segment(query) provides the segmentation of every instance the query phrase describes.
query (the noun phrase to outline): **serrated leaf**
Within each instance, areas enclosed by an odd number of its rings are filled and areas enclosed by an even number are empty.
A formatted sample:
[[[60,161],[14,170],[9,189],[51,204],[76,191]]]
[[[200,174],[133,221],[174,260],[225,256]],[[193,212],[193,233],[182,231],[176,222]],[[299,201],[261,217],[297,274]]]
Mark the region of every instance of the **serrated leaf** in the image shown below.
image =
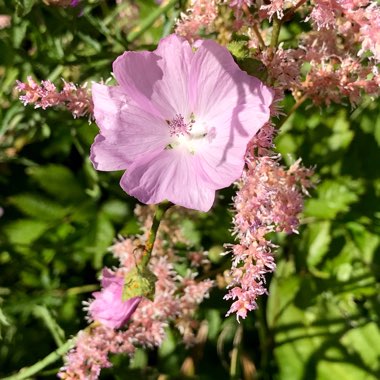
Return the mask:
[[[60,219],[69,213],[69,210],[63,207],[59,204],[39,195],[26,193],[13,196],[9,197],[9,202],[21,211],[21,212],[27,216],[35,218],[39,220],[47,220],[47,221]]]
[[[36,240],[49,228],[49,224],[47,222],[36,220],[26,219],[22,219],[10,223],[4,227],[4,231],[10,243],[15,244],[26,245],[30,244]]]
[[[74,202],[78,200],[82,200],[85,196],[84,190],[75,176],[69,169],[64,166],[51,164],[46,166],[34,166],[27,169],[27,173],[37,182],[39,186],[49,194],[62,201],[70,201]]]

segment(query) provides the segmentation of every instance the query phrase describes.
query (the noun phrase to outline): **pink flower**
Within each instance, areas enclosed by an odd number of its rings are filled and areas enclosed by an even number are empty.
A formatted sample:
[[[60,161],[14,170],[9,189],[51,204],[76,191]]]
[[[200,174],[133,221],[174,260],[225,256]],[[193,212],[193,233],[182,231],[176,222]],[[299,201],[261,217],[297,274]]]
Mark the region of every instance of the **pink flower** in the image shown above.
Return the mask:
[[[211,208],[215,197],[215,191],[228,186],[242,175],[246,145],[269,118],[269,107],[273,98],[272,91],[257,79],[240,70],[227,49],[210,40],[198,41],[196,50],[184,39],[175,35],[171,35],[161,41],[154,52],[126,52],[114,62],[113,70],[119,85],[111,87],[98,84],[93,85],[94,116],[101,131],[91,148],[91,159],[96,169],[107,171],[127,169],[121,180],[121,186],[129,194],[146,204],[155,204],[165,200],[192,209],[207,211]]]
[[[140,297],[135,297],[125,301],[122,300],[122,296],[124,279],[122,277],[114,275],[109,269],[105,268],[102,273],[102,291],[93,293],[94,299],[90,304],[88,310],[93,320],[100,322],[104,325],[111,328],[120,328],[127,322],[135,311],[142,298]]]

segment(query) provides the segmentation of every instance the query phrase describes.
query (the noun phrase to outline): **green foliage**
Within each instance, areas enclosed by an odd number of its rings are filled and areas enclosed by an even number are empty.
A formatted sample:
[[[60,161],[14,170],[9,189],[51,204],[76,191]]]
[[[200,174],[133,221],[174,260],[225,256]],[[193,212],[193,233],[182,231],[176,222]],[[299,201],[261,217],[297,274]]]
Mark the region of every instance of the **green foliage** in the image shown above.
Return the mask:
[[[142,233],[133,212],[136,202],[122,191],[118,184],[121,173],[97,173],[89,162],[88,151],[98,128],[85,119],[75,120],[64,110],[38,110],[22,106],[13,89],[16,79],[25,80],[27,75],[51,80],[59,87],[61,78],[79,83],[109,79],[113,59],[126,49],[153,49],[160,38],[169,33],[180,8],[173,2],[163,10],[153,0],[139,1],[140,15],[125,22],[118,18],[112,1],[82,1],[80,8],[58,8],[46,6],[42,1],[26,0],[8,1],[0,0],[0,12],[12,15],[12,26],[0,31],[0,205],[4,210],[0,223],[0,378],[29,365],[48,355],[61,342],[85,326],[81,302],[97,289],[99,270],[106,265],[116,264],[107,252],[116,237]],[[291,116],[279,132],[275,145],[288,165],[300,156],[306,166],[315,166],[319,182],[306,202],[299,236],[275,236],[280,248],[276,258],[278,267],[273,277],[268,279],[269,297],[260,299],[260,308],[239,325],[233,317],[225,318],[229,303],[222,299],[225,291],[216,286],[211,298],[202,304],[198,316],[202,322],[196,348],[185,350],[176,331],[168,327],[168,337],[161,349],[151,352],[139,350],[133,360],[123,357],[113,357],[114,369],[104,371],[103,378],[156,379],[164,373],[168,379],[229,379],[233,356],[240,367],[256,368],[256,378],[293,380],[326,379],[368,380],[380,378],[379,284],[380,252],[380,114],[378,102],[363,98],[363,103],[354,110],[336,106],[323,109],[312,108],[308,102]],[[207,214],[172,215],[193,250],[204,249],[210,252],[211,266],[200,276],[225,271],[230,264],[228,256],[221,256],[223,243],[231,243],[231,199],[234,189],[220,191],[216,206]],[[253,75],[265,77],[265,71],[259,63],[250,59],[246,41],[239,38],[230,48],[242,68]],[[280,33],[280,40],[291,46],[304,24],[287,23]],[[35,378],[55,379],[57,364]],[[180,261],[175,267],[185,276],[187,267]],[[291,109],[292,101],[287,97],[284,102],[285,113]],[[177,249],[184,257],[187,252],[179,245]]]

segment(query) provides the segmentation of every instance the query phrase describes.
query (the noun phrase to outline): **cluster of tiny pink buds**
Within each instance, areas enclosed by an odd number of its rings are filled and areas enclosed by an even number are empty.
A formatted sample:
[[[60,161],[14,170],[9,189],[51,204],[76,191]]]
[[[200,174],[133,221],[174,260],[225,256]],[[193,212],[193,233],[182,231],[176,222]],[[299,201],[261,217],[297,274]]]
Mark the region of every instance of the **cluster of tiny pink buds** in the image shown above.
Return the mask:
[[[300,166],[300,160],[296,161],[288,170],[279,164],[278,157],[268,155],[260,156],[260,152],[265,154],[269,152],[272,142],[273,131],[268,123],[261,137],[260,133],[247,151],[247,168],[244,173],[234,203],[236,213],[233,220],[235,234],[239,243],[231,247],[232,255],[232,268],[229,275],[230,280],[228,294],[223,298],[234,300],[227,314],[236,313],[237,319],[246,317],[248,312],[257,308],[256,299],[267,292],[265,285],[265,275],[275,270],[276,266],[272,251],[277,248],[266,236],[270,231],[292,233],[296,232],[299,224],[298,216],[303,206],[303,196],[312,185],[310,178],[314,171]]]
[[[194,332],[198,324],[194,318],[195,311],[204,298],[208,297],[213,282],[207,279],[200,281],[196,279],[196,273],[190,270],[186,276],[180,276],[174,268],[174,263],[179,260],[168,242],[164,243],[160,236],[164,233],[160,230],[148,267],[156,277],[155,286],[155,292],[153,301],[144,298],[136,304],[121,301],[121,290],[122,280],[129,271],[134,268],[141,258],[142,248],[146,244],[147,235],[126,239],[121,239],[109,249],[120,262],[120,267],[112,271],[107,269],[103,270],[102,291],[94,294],[96,300],[90,300],[86,308],[90,315],[90,320],[97,321],[78,334],[75,348],[70,351],[65,359],[65,364],[59,374],[60,379],[73,380],[94,380],[98,379],[101,369],[110,367],[109,354],[122,354],[133,355],[136,347],[142,347],[151,348],[160,346],[166,337],[165,329],[171,324],[179,331],[185,344],[190,346],[194,341]],[[144,215],[150,216],[151,208],[139,206],[136,210],[140,218]],[[196,253],[189,255],[190,260]]]
[[[16,89],[23,94],[20,98],[24,105],[33,104],[35,108],[40,108],[45,109],[56,106],[62,106],[69,110],[73,114],[74,118],[86,116],[91,117],[93,110],[93,106],[90,92],[86,84],[78,86],[72,83],[63,81],[64,85],[62,90],[58,91],[55,85],[50,81],[42,81],[40,85],[34,81],[32,77],[28,75],[26,83],[19,81],[17,81]]]
[[[0,30],[9,27],[11,24],[11,16],[2,14],[0,16]]]
[[[190,41],[194,41],[199,39],[199,33],[202,28],[206,30],[206,32],[211,32],[213,28],[213,24],[218,14],[218,7],[217,5],[218,1],[214,0],[192,0],[189,8],[186,13],[181,13],[181,19],[177,23],[176,29],[176,33],[184,37]]]

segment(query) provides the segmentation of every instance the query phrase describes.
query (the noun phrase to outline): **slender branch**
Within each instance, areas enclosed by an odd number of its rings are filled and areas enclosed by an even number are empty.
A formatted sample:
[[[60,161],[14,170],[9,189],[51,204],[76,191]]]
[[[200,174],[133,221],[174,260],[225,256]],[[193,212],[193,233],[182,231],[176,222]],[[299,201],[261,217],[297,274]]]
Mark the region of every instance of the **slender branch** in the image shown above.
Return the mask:
[[[151,229],[142,255],[142,259],[141,263],[142,267],[146,267],[149,262],[158,230],[160,223],[165,213],[173,204],[169,202],[163,202],[158,204],[154,215]]]
[[[230,380],[238,380],[240,377],[240,367],[239,363],[240,361],[241,345],[243,334],[243,326],[239,325],[235,334],[235,336],[233,342],[233,348],[231,353],[230,374]]]
[[[69,340],[61,346],[59,348],[48,355],[43,359],[31,366],[26,368],[21,369],[18,373],[2,379],[3,380],[23,380],[28,378],[32,376],[59,359],[70,349],[74,346],[74,340]]]
[[[140,25],[133,29],[127,36],[127,40],[128,42],[132,42],[142,35],[145,31],[151,27],[160,16],[166,12],[178,2],[178,0],[170,0],[168,3],[163,6],[158,8],[142,21]]]
[[[282,19],[283,23],[285,21],[289,21],[294,15],[297,9],[307,2],[307,0],[299,0],[297,4],[286,12],[285,13],[283,18]]]
[[[273,25],[271,38],[270,47],[273,53],[272,54],[274,53],[277,48],[279,36],[281,28],[282,23],[280,19],[276,16],[278,15],[274,15],[273,18]]]
[[[299,98],[290,110],[285,117],[277,127],[279,129],[280,129],[294,112],[307,100],[307,96],[306,94]]]
[[[47,308],[43,306],[38,305],[34,307],[34,313],[37,317],[42,319],[46,326],[49,330],[58,347],[63,345],[65,341],[65,336],[64,332],[61,327],[60,327]]]
[[[256,24],[254,22],[252,25],[252,28],[258,40],[259,46],[262,51],[266,46],[261,34]]]

